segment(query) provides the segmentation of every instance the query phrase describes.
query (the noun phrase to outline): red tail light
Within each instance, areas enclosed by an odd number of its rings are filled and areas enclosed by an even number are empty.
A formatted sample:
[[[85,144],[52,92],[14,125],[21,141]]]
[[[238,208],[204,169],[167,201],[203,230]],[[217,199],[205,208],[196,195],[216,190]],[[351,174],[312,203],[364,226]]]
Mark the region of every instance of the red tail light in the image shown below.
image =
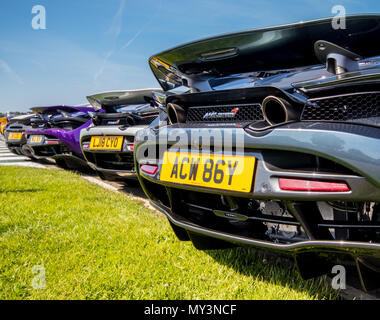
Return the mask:
[[[47,139],[46,144],[59,144],[59,141],[57,140],[48,140]]]
[[[306,180],[300,179],[295,179],[279,178],[279,185],[281,190],[296,191],[307,191],[330,192],[346,192],[351,191],[349,187],[346,183],[327,181]]]
[[[156,165],[141,165],[140,169],[145,173],[153,175],[157,172],[158,168],[158,166]]]

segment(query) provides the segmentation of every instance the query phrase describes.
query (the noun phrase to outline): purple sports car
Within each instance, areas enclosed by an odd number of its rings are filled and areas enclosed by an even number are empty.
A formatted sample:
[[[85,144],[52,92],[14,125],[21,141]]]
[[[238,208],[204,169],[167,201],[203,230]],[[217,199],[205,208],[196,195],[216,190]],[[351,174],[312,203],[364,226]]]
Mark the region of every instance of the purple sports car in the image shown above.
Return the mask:
[[[30,109],[47,122],[43,128],[33,129],[26,130],[27,142],[27,146],[34,157],[38,159],[53,158],[59,166],[73,168],[87,164],[83,159],[79,139],[81,129],[88,127],[91,123],[91,119],[89,113],[95,111],[90,105],[83,106],[61,106],[39,107],[32,108]]]

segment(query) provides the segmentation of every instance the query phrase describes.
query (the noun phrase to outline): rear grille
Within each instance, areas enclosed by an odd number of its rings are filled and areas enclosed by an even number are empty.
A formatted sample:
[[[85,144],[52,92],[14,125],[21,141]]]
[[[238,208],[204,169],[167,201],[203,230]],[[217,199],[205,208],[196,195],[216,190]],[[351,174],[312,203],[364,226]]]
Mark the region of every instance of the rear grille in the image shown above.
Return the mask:
[[[261,108],[261,105],[257,103],[253,104],[232,104],[228,105],[208,106],[203,106],[189,107],[187,115],[187,122],[228,122],[251,121],[258,121],[264,119]]]
[[[98,117],[95,121],[96,126],[97,125],[128,125],[127,117],[119,117],[115,116],[113,117],[109,116],[105,117],[98,116]],[[158,115],[155,115],[151,116],[143,116],[139,119],[135,117],[133,117],[134,121],[135,121],[135,125],[147,125],[151,123],[157,116]]]
[[[366,119],[380,117],[380,93],[375,92],[373,93],[363,93],[331,97],[321,98],[310,100],[304,108],[301,116],[301,120],[306,121],[333,121],[356,122],[365,122]],[[380,120],[376,122],[380,122]]]
[[[260,200],[236,197],[229,198],[231,204],[225,203],[228,197],[214,194],[171,188],[169,192],[157,190],[158,185],[143,182],[151,194],[171,209],[176,215],[189,222],[200,227],[214,230],[232,235],[243,236],[256,240],[269,240],[278,243],[291,243],[310,240],[311,239],[327,241],[356,241],[380,243],[380,203],[366,202],[303,202],[299,201],[291,203],[273,200]]]
[[[243,236],[254,239],[263,240],[271,240],[275,238],[276,242],[285,243],[290,243],[309,240],[304,232],[300,223],[290,214],[286,210],[282,211],[280,205],[274,205],[278,213],[274,214],[269,214],[265,211],[260,212],[259,207],[259,201],[242,198],[233,198],[238,208],[232,210],[229,206],[222,203],[220,195],[216,195],[192,191],[187,191],[171,188],[172,204],[173,204],[175,213],[190,222],[199,226],[238,236]],[[281,225],[281,228],[272,228],[273,225]]]
[[[134,171],[134,161],[132,152],[126,153],[101,153],[85,152],[86,159],[90,162],[94,164],[99,168],[106,169],[117,170]]]
[[[33,149],[36,156],[45,157],[52,157],[56,155],[66,154],[70,154],[71,152],[65,145],[59,144],[61,145],[47,145],[31,146]]]

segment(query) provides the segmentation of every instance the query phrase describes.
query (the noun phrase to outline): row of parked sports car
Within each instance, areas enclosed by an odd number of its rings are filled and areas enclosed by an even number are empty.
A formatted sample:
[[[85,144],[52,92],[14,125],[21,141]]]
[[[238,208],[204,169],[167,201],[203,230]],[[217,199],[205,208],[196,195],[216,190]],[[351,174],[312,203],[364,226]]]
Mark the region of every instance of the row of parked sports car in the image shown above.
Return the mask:
[[[159,110],[153,98],[154,90],[149,89],[102,93],[87,97],[91,104],[78,106],[67,106],[63,105],[31,108],[32,114],[12,118],[4,129],[4,134],[7,147],[15,154],[23,155],[35,160],[54,159],[57,164],[64,168],[77,168],[85,166],[89,166],[98,172],[102,178],[117,179],[137,179],[133,160],[134,142],[134,137],[137,131],[147,127],[158,118]],[[161,93],[162,89],[155,89],[157,94]]]
[[[34,115],[7,125],[5,136],[10,150],[36,158],[52,157],[62,166],[72,166],[72,160],[85,161],[104,178],[118,176],[124,178],[136,176],[152,204],[167,216],[176,235],[183,241],[191,240],[198,249],[212,249],[233,246],[248,246],[285,253],[293,257],[303,277],[308,278],[330,272],[334,264],[341,264],[356,270],[364,289],[380,288],[380,41],[380,15],[357,15],[346,17],[346,29],[333,29],[332,19],[327,19],[224,35],[196,41],[165,51],[150,58],[149,65],[162,88],[103,93],[87,97],[91,106],[73,107],[66,106],[33,108]]]

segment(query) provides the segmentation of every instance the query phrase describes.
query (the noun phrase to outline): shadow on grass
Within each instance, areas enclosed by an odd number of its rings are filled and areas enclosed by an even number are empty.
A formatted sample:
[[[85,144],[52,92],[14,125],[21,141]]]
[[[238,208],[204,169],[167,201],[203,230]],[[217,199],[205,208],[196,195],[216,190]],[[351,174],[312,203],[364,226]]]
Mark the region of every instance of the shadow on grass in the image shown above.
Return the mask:
[[[234,269],[238,273],[267,282],[293,289],[297,291],[302,291],[312,296],[316,296],[320,299],[338,298],[335,291],[329,288],[327,281],[325,276],[309,280],[304,280],[298,272],[293,260],[290,256],[269,254],[260,250],[240,247],[231,249],[219,250],[205,250],[206,253],[219,263]]]
[[[106,183],[109,184],[118,189],[118,191],[122,192],[125,194],[144,199],[148,199],[140,185],[139,181],[136,179],[130,179],[116,178],[114,179],[108,179],[102,180]]]
[[[127,194],[129,194],[133,196],[145,199],[148,199],[144,192],[140,186],[138,181],[136,181],[130,180],[132,181],[124,182],[124,184],[122,186],[121,191]]]

